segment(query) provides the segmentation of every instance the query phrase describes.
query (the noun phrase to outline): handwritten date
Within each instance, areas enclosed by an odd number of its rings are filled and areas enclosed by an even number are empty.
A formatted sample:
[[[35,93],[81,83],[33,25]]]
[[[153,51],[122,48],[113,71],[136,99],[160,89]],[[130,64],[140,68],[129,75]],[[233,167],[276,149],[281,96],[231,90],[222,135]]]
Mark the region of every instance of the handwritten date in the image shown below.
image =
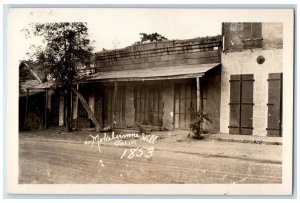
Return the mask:
[[[142,156],[146,158],[149,158],[153,156],[154,148],[154,147],[147,148],[143,148],[137,147],[138,148],[126,149],[125,149],[121,157],[119,158],[122,159],[125,157],[128,157],[126,158],[131,159],[135,157],[142,157]]]

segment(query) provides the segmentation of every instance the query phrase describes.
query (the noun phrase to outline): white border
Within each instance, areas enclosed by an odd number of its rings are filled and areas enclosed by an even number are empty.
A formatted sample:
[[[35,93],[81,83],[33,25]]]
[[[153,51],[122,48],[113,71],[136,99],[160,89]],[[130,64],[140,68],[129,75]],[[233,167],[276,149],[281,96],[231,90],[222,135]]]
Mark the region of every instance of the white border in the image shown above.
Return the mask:
[[[283,107],[284,111],[283,116],[283,168],[283,180],[282,184],[209,184],[186,185],[144,184],[128,184],[124,185],[108,184],[95,185],[89,184],[71,184],[65,185],[58,184],[52,185],[18,184],[18,122],[18,84],[18,62],[14,55],[14,50],[18,47],[13,42],[13,37],[11,34],[13,28],[8,25],[8,61],[7,68],[8,76],[7,80],[8,92],[7,102],[9,111],[7,117],[8,128],[7,129],[8,152],[7,157],[8,166],[7,170],[8,174],[8,192],[14,194],[178,194],[197,194],[213,195],[217,194],[238,195],[287,195],[291,194],[292,188],[292,159],[293,117],[293,27],[293,11],[289,10],[272,10],[268,9],[253,10],[245,9],[241,10],[223,9],[204,9],[203,12],[211,12],[214,17],[220,19],[220,22],[245,22],[249,21],[264,22],[283,22],[284,29],[283,52],[283,76],[283,91],[284,96]],[[12,19],[8,15],[8,23]]]

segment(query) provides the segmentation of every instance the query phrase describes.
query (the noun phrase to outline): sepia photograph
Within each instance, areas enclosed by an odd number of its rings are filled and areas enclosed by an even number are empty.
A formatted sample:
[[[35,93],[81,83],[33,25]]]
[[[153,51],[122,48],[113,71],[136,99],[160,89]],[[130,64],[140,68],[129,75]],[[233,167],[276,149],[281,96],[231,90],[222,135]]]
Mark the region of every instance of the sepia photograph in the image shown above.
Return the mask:
[[[13,162],[8,164],[9,188],[12,193],[71,193],[75,194],[86,193],[161,194],[290,194],[292,189],[293,103],[293,10],[223,9],[181,9],[113,8],[11,8],[8,12],[8,80],[14,92],[8,98],[8,106],[15,106],[9,115],[11,122],[9,128],[8,148]],[[89,191],[87,186],[97,188]]]

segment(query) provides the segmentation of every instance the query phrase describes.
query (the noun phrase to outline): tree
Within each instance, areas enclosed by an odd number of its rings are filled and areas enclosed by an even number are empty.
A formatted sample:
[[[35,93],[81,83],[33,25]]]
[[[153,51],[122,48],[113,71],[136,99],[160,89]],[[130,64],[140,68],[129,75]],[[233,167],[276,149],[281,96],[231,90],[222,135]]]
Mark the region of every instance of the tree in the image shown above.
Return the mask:
[[[156,33],[148,34],[144,33],[140,33],[141,37],[141,43],[145,43],[157,41],[162,41],[167,40],[167,38],[155,32]]]
[[[85,79],[84,74],[82,74],[82,70],[91,67],[93,54],[93,49],[88,38],[88,32],[87,23],[79,22],[64,22],[60,23],[38,23],[30,24],[29,28],[24,29],[25,35],[29,37],[33,36],[42,38],[43,46],[33,46],[34,50],[30,56],[30,60],[42,65],[46,73],[54,81],[53,86],[62,88],[65,93],[65,115],[66,131],[71,131],[71,117],[70,113],[71,91],[73,91],[79,98],[95,126],[98,132],[101,128],[99,123],[81,93],[74,88],[74,84]]]
[[[163,41],[168,40],[167,38],[155,32],[155,33],[148,34],[144,33],[140,33],[139,35],[141,35],[140,40],[140,41],[134,43],[134,45],[136,45],[152,42],[159,41]]]

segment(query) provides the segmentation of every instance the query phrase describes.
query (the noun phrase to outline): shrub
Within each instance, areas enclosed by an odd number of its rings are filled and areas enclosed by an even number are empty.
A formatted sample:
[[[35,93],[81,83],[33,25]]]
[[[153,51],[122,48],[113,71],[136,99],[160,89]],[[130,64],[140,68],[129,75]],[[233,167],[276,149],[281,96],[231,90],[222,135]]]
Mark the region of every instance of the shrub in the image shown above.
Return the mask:
[[[203,135],[204,131],[204,127],[205,121],[212,123],[212,122],[202,110],[198,111],[193,110],[195,109],[190,109],[192,119],[192,123],[189,124],[190,129],[190,133],[188,135],[189,137],[192,133],[192,137],[196,139],[203,139],[204,137]]]

